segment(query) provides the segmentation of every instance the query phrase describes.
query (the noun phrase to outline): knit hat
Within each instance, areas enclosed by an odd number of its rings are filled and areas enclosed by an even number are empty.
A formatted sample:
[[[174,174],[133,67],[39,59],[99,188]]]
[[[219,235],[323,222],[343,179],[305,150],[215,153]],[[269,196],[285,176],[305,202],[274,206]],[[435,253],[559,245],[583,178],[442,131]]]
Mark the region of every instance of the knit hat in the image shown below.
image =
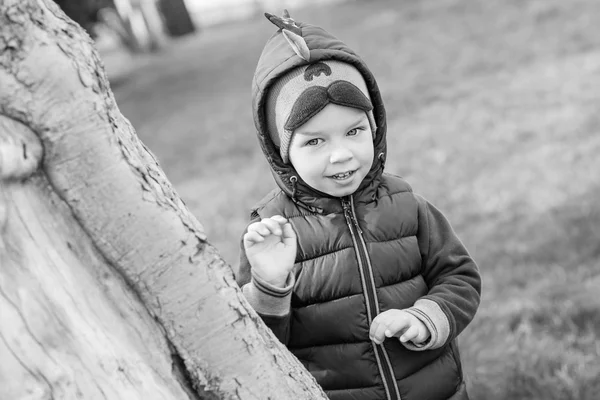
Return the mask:
[[[278,79],[269,88],[265,105],[266,119],[268,132],[275,146],[279,147],[281,157],[285,163],[289,163],[289,148],[294,130],[301,126],[318,113],[329,104],[333,104],[360,109],[366,112],[374,136],[376,132],[376,126],[373,114],[373,108],[367,86],[360,72],[353,66],[347,63],[331,60],[327,60],[294,68]]]

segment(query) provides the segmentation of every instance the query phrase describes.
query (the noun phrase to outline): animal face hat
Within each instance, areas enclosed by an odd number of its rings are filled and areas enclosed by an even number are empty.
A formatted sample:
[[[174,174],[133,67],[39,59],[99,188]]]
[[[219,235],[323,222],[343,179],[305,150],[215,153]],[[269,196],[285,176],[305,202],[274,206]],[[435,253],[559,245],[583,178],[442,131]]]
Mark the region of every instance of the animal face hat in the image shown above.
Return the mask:
[[[365,81],[360,72],[350,64],[334,60],[324,60],[315,63],[301,66],[289,71],[272,84],[268,91],[265,106],[268,132],[274,144],[279,148],[280,154],[284,163],[289,163],[289,147],[294,131],[318,113],[329,104],[333,104],[355,108],[366,111],[373,135],[377,132],[373,111],[373,107]],[[309,62],[310,55],[303,38],[295,33],[295,23],[288,15],[283,19],[267,14],[267,18],[276,25],[281,27],[287,41],[297,55]]]

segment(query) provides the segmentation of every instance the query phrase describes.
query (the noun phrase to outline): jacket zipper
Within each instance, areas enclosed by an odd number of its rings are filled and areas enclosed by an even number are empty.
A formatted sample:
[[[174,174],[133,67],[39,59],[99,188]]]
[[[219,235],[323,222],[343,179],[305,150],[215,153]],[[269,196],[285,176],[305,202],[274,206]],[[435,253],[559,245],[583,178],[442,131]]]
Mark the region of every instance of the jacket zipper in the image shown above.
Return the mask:
[[[366,303],[368,322],[370,327],[373,320],[379,313],[379,308],[372,268],[365,241],[362,235],[362,231],[356,217],[356,213],[352,196],[348,196],[349,200],[346,198],[342,198],[342,205],[346,221],[350,231],[354,247],[356,251],[362,285]],[[388,400],[401,400],[400,393],[393,372],[391,362],[383,344],[378,345],[372,342],[373,348]]]

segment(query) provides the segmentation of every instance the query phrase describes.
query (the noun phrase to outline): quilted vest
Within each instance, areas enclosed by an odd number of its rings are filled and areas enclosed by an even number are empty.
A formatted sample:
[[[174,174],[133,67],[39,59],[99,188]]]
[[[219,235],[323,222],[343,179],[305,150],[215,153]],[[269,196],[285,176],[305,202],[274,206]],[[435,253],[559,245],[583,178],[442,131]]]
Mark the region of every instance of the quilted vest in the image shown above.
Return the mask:
[[[294,269],[296,281],[292,296],[292,307],[288,347],[310,372],[332,400],[343,399],[398,399],[407,400],[466,399],[457,345],[453,342],[439,349],[423,351],[409,351],[395,338],[389,338],[380,346],[368,339],[371,320],[380,312],[411,307],[417,299],[429,291],[421,272],[422,259],[418,243],[418,203],[408,184],[400,178],[384,174],[376,195],[371,202],[357,202],[350,196],[341,199],[338,211],[326,214],[315,213],[298,206],[281,192],[257,210],[256,214],[263,218],[278,214],[288,218],[298,235],[298,249]]]

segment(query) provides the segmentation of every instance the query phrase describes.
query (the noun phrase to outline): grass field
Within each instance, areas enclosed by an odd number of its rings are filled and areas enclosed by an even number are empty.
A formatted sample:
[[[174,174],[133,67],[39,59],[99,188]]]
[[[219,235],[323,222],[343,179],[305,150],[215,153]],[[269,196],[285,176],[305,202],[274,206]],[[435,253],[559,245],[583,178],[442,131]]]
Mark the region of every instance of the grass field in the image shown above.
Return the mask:
[[[477,1],[441,0],[359,1],[318,9],[291,10],[294,18],[323,26],[354,48],[366,60],[377,77],[387,105],[389,149],[387,171],[404,176],[415,189],[444,211],[480,266],[483,279],[483,297],[478,316],[460,338],[472,399],[524,399],[597,400],[600,396],[600,129],[600,4],[594,0],[499,0]],[[257,144],[250,109],[250,81],[262,46],[275,28],[264,19],[220,26],[179,42],[164,53],[135,66],[134,73],[113,86],[119,107],[135,126],[140,137],[155,154],[186,204],[204,225],[211,240],[231,264],[236,263],[239,237],[248,219],[248,209],[275,185]]]

